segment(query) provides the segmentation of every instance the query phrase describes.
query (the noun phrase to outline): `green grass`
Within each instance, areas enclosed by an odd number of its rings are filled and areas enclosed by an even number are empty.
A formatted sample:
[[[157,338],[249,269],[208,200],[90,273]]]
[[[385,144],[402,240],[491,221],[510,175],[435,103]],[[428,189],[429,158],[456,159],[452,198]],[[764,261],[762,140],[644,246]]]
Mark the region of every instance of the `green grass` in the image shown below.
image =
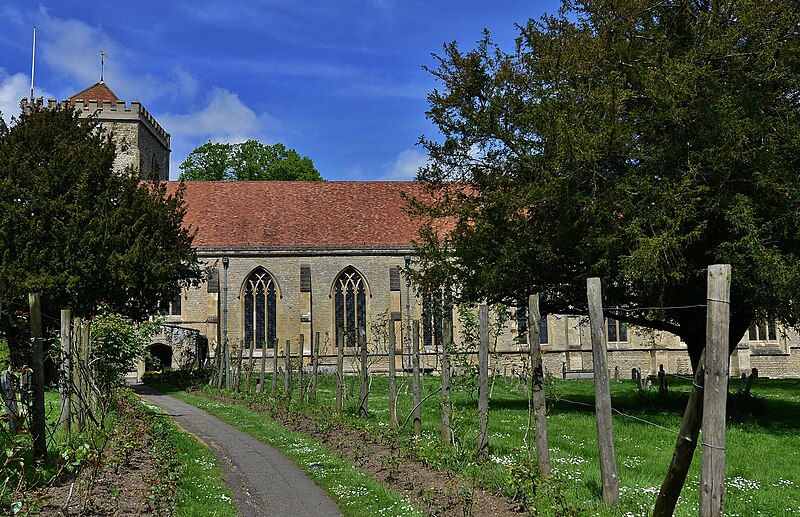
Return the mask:
[[[389,489],[383,484],[373,480],[325,447],[300,434],[292,432],[272,422],[265,416],[237,404],[212,401],[204,397],[177,390],[166,384],[154,383],[154,387],[206,411],[233,426],[278,449],[297,465],[320,487],[327,492],[346,517],[399,516],[423,516],[405,498]]]
[[[230,491],[226,485],[217,460],[211,451],[195,437],[181,429],[171,421],[161,409],[142,400],[142,402],[153,420],[152,426],[159,440],[159,447],[169,449],[162,452],[179,463],[175,481],[177,488],[176,504],[173,515],[177,517],[189,517],[198,515],[220,517],[237,515],[236,508]]]
[[[526,469],[524,436],[527,422],[527,400],[514,384],[497,378],[490,406],[490,462],[481,465],[473,459],[472,450],[477,441],[476,389],[468,382],[454,386],[454,422],[457,441],[454,447],[442,447],[439,441],[439,396],[434,394],[422,407],[422,440],[412,440],[410,422],[397,436],[431,464],[478,478],[493,489],[512,495],[519,488],[536,482],[536,494],[528,493],[532,505],[545,515],[649,515],[673,452],[691,382],[673,378],[667,398],[660,398],[654,388],[640,395],[632,381],[612,384],[612,406],[621,413],[614,413],[614,436],[620,482],[621,504],[612,510],[602,505],[596,431],[593,406],[593,381],[555,381],[548,388],[548,426],[553,478],[545,480]],[[727,440],[725,511],[727,516],[800,515],[800,380],[757,380],[751,398],[729,396]],[[365,421],[356,417],[357,393],[346,401],[343,418],[363,429],[385,434],[388,427],[387,379],[379,377],[373,379],[370,397],[370,417]],[[697,451],[675,515],[697,515],[699,499],[700,455]],[[335,393],[335,380],[329,377],[320,383],[317,402],[303,410],[318,414],[331,414]],[[410,379],[399,380],[398,417],[402,424],[412,407]],[[439,388],[439,377],[424,378],[423,397]]]

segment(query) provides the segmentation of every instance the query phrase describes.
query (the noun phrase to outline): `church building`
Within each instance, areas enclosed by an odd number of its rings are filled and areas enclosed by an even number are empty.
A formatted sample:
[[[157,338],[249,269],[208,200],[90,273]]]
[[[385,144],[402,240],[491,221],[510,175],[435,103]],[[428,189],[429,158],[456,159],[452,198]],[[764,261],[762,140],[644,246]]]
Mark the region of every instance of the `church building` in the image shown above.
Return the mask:
[[[313,344],[329,362],[341,346],[351,355],[363,340],[385,351],[389,326],[393,327],[402,368],[410,350],[412,321],[419,322],[419,341],[432,370],[437,364],[436,355],[443,343],[442,322],[452,321],[456,343],[461,342],[463,310],[447,311],[442,294],[419,295],[402,272],[414,266],[413,247],[421,223],[406,211],[406,197],[422,193],[421,185],[411,182],[263,182],[185,182],[186,225],[196,233],[194,243],[207,269],[207,281],[198,288],[184,288],[176,298],[162,308],[164,332],[149,349],[157,361],[138,369],[181,368],[209,360],[220,343],[229,343],[231,352],[248,357],[282,355],[289,341],[294,356],[302,349],[305,364],[309,363]],[[103,127],[111,130],[118,152],[115,171],[133,167],[145,178],[169,179],[170,136],[137,100],[127,105],[102,80],[66,100],[85,116],[96,116]],[[634,367],[651,376],[661,368],[670,373],[691,372],[686,346],[676,335],[631,327],[608,317],[605,324],[609,367],[629,374]],[[741,339],[731,357],[730,374],[735,377],[756,367],[763,376],[796,376],[800,368],[800,338],[796,331],[767,322],[753,326]],[[552,374],[565,377],[592,375],[592,357],[588,323],[586,316],[546,315],[540,328],[546,369]],[[519,371],[527,349],[525,308],[510,308],[501,321],[492,360],[494,368]],[[174,193],[180,184],[171,181],[167,187]],[[375,364],[378,373],[387,365]]]

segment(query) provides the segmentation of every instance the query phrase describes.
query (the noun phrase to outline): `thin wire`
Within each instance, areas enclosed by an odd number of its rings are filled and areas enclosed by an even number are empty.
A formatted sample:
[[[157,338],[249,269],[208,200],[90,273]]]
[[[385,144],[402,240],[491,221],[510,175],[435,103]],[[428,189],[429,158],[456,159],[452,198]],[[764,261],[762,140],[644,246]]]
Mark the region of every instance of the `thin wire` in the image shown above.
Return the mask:
[[[674,430],[635,416],[627,414],[617,409],[612,407],[612,411],[622,416],[665,430],[678,435],[679,431]],[[586,403],[571,400],[559,397],[557,400],[566,402],[587,407],[594,408],[594,405]]]
[[[708,306],[705,304],[694,304],[696,305],[676,306],[667,306],[659,307],[661,306],[641,307],[632,308],[616,307],[610,307],[605,309],[606,311],[629,312],[637,312],[657,310],[678,310],[698,308],[704,308]],[[713,301],[718,301],[716,300],[710,300]]]

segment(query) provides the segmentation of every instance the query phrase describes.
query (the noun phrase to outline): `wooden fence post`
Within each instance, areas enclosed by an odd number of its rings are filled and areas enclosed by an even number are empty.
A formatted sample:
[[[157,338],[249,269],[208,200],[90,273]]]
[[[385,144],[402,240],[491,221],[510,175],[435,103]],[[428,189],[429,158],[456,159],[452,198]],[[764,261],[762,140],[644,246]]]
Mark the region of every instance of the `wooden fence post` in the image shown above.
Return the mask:
[[[532,408],[529,407],[529,419],[528,426],[530,430],[530,417],[531,409],[534,416],[535,430],[535,445],[538,469],[542,476],[548,476],[550,472],[550,460],[548,442],[548,434],[546,412],[546,396],[544,390],[544,386],[540,331],[541,317],[539,307],[539,294],[529,295],[528,310],[529,308],[528,320],[529,356],[532,376],[531,399]]]
[[[264,388],[266,369],[266,359],[267,345],[265,341],[262,345],[261,353],[260,370],[260,380],[258,388],[258,393],[262,393],[265,391]]]
[[[278,342],[277,337],[273,342],[273,353],[272,372],[272,376],[271,393],[274,398],[277,394],[278,365]]]
[[[360,381],[359,404],[359,413],[365,419],[368,415],[368,399],[369,395],[368,386],[368,365],[367,342],[366,335],[359,335],[359,348],[360,354],[359,358],[360,366]]]
[[[396,403],[397,399],[396,368],[396,342],[395,321],[390,319],[388,330],[388,359],[389,377],[388,381],[389,405],[389,427],[393,430],[398,428]]]
[[[451,347],[453,342],[453,334],[452,323],[449,317],[444,317],[442,324],[443,344],[442,349],[441,372],[441,382],[442,386],[441,397],[441,428],[440,433],[443,446],[452,444],[450,415],[451,413],[450,386],[451,382],[450,377],[450,365],[448,347]]]
[[[420,324],[419,320],[413,320],[412,327],[412,367],[413,389],[413,424],[414,434],[417,438],[421,436],[421,411],[420,407],[421,403],[420,370]]]
[[[285,354],[285,378],[287,399],[291,397],[293,387],[292,385],[291,352],[291,342],[288,338],[286,341]]]
[[[71,417],[71,357],[72,343],[71,322],[71,311],[65,308],[61,313],[60,339],[61,343],[59,386],[60,390],[61,405],[59,419],[59,423],[62,430],[67,437],[70,437]]]
[[[317,395],[318,375],[319,359],[320,343],[321,345],[320,336],[320,332],[316,332],[315,337],[312,341],[312,369],[311,392],[311,396],[312,400],[316,400]]]
[[[724,489],[726,406],[728,383],[729,347],[729,328],[731,265],[709,265],[708,272],[707,299],[706,355],[703,407],[701,484],[700,503],[700,516],[705,517],[714,517],[723,515]]]
[[[703,350],[693,381],[693,385],[687,403],[672,459],[666,475],[659,492],[653,512],[653,517],[668,517],[673,515],[678,499],[689,469],[696,446],[702,419],[703,393],[703,387],[705,375],[705,360],[706,352]]]
[[[304,396],[304,374],[303,370],[304,364],[304,334],[301,333],[299,339],[299,349],[298,372],[298,402],[302,403]]]
[[[342,411],[344,388],[344,382],[345,382],[343,369],[344,367],[344,338],[337,340],[337,380],[336,391],[335,408],[338,413]]]
[[[604,330],[605,322],[603,313],[601,283],[599,278],[588,278],[587,283],[587,292],[591,334],[595,391],[596,424],[597,426],[603,499],[606,504],[613,505],[619,503],[619,483],[613,438],[613,428],[609,376],[607,365],[606,339]]]
[[[479,306],[479,338],[478,361],[478,411],[479,427],[478,432],[477,455],[480,460],[487,461],[489,457],[488,428],[488,413],[489,409],[488,388],[488,352],[489,336],[488,313],[488,306],[484,304]]]
[[[32,364],[33,373],[32,384],[33,397],[32,404],[32,423],[33,445],[35,453],[38,458],[45,458],[47,454],[45,417],[44,384],[44,357],[42,335],[41,308],[40,293],[30,293],[29,297],[30,319],[30,330],[33,341]]]

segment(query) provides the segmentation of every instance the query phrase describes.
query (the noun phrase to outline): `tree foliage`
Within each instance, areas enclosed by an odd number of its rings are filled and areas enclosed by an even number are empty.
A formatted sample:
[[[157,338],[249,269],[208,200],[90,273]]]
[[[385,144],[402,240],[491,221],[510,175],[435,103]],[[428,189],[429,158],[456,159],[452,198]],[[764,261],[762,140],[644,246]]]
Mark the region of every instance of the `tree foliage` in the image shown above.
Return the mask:
[[[800,233],[800,178],[797,171],[800,146],[800,8],[794,0],[629,0],[565,1],[559,13],[520,25],[515,50],[505,53],[486,33],[475,49],[465,52],[455,43],[447,44],[431,72],[441,85],[429,95],[429,116],[443,138],[422,138],[431,162],[418,173],[431,195],[411,202],[416,211],[431,218],[417,246],[424,273],[418,280],[424,284],[453,279],[461,299],[520,302],[530,293],[542,292],[544,312],[586,312],[586,277],[602,278],[606,307],[624,306],[630,311],[613,313],[618,319],[679,334],[686,342],[695,365],[704,346],[705,309],[649,310],[643,308],[704,305],[706,266],[715,263],[732,264],[731,346],[735,346],[751,321],[770,318],[795,326],[800,320]]]
[[[293,149],[287,149],[281,142],[270,146],[254,140],[249,140],[245,142],[232,144],[208,142],[194,149],[180,166],[181,172],[180,179],[190,181],[239,181],[262,180],[298,181],[320,181],[322,178],[309,157],[302,157]]]
[[[93,360],[92,365],[96,382],[103,393],[108,393],[112,388],[120,383],[126,373],[135,369],[135,361],[145,357],[150,340],[160,332],[158,324],[153,322],[144,322],[138,324],[129,318],[118,314],[111,313],[102,306],[91,322],[92,350]]]
[[[193,235],[181,225],[185,210],[181,189],[174,195],[167,195],[165,183],[141,182],[137,170],[115,175],[112,169],[115,151],[110,135],[103,132],[94,118],[80,118],[70,105],[56,108],[35,107],[25,111],[10,127],[0,120],[0,284],[4,285],[6,314],[13,313],[27,292],[41,292],[44,306],[52,314],[63,308],[72,308],[74,315],[90,315],[102,303],[114,311],[137,320],[144,319],[160,300],[171,299],[181,284],[197,283],[203,274],[192,246]],[[6,317],[0,324],[8,332],[16,324]]]

